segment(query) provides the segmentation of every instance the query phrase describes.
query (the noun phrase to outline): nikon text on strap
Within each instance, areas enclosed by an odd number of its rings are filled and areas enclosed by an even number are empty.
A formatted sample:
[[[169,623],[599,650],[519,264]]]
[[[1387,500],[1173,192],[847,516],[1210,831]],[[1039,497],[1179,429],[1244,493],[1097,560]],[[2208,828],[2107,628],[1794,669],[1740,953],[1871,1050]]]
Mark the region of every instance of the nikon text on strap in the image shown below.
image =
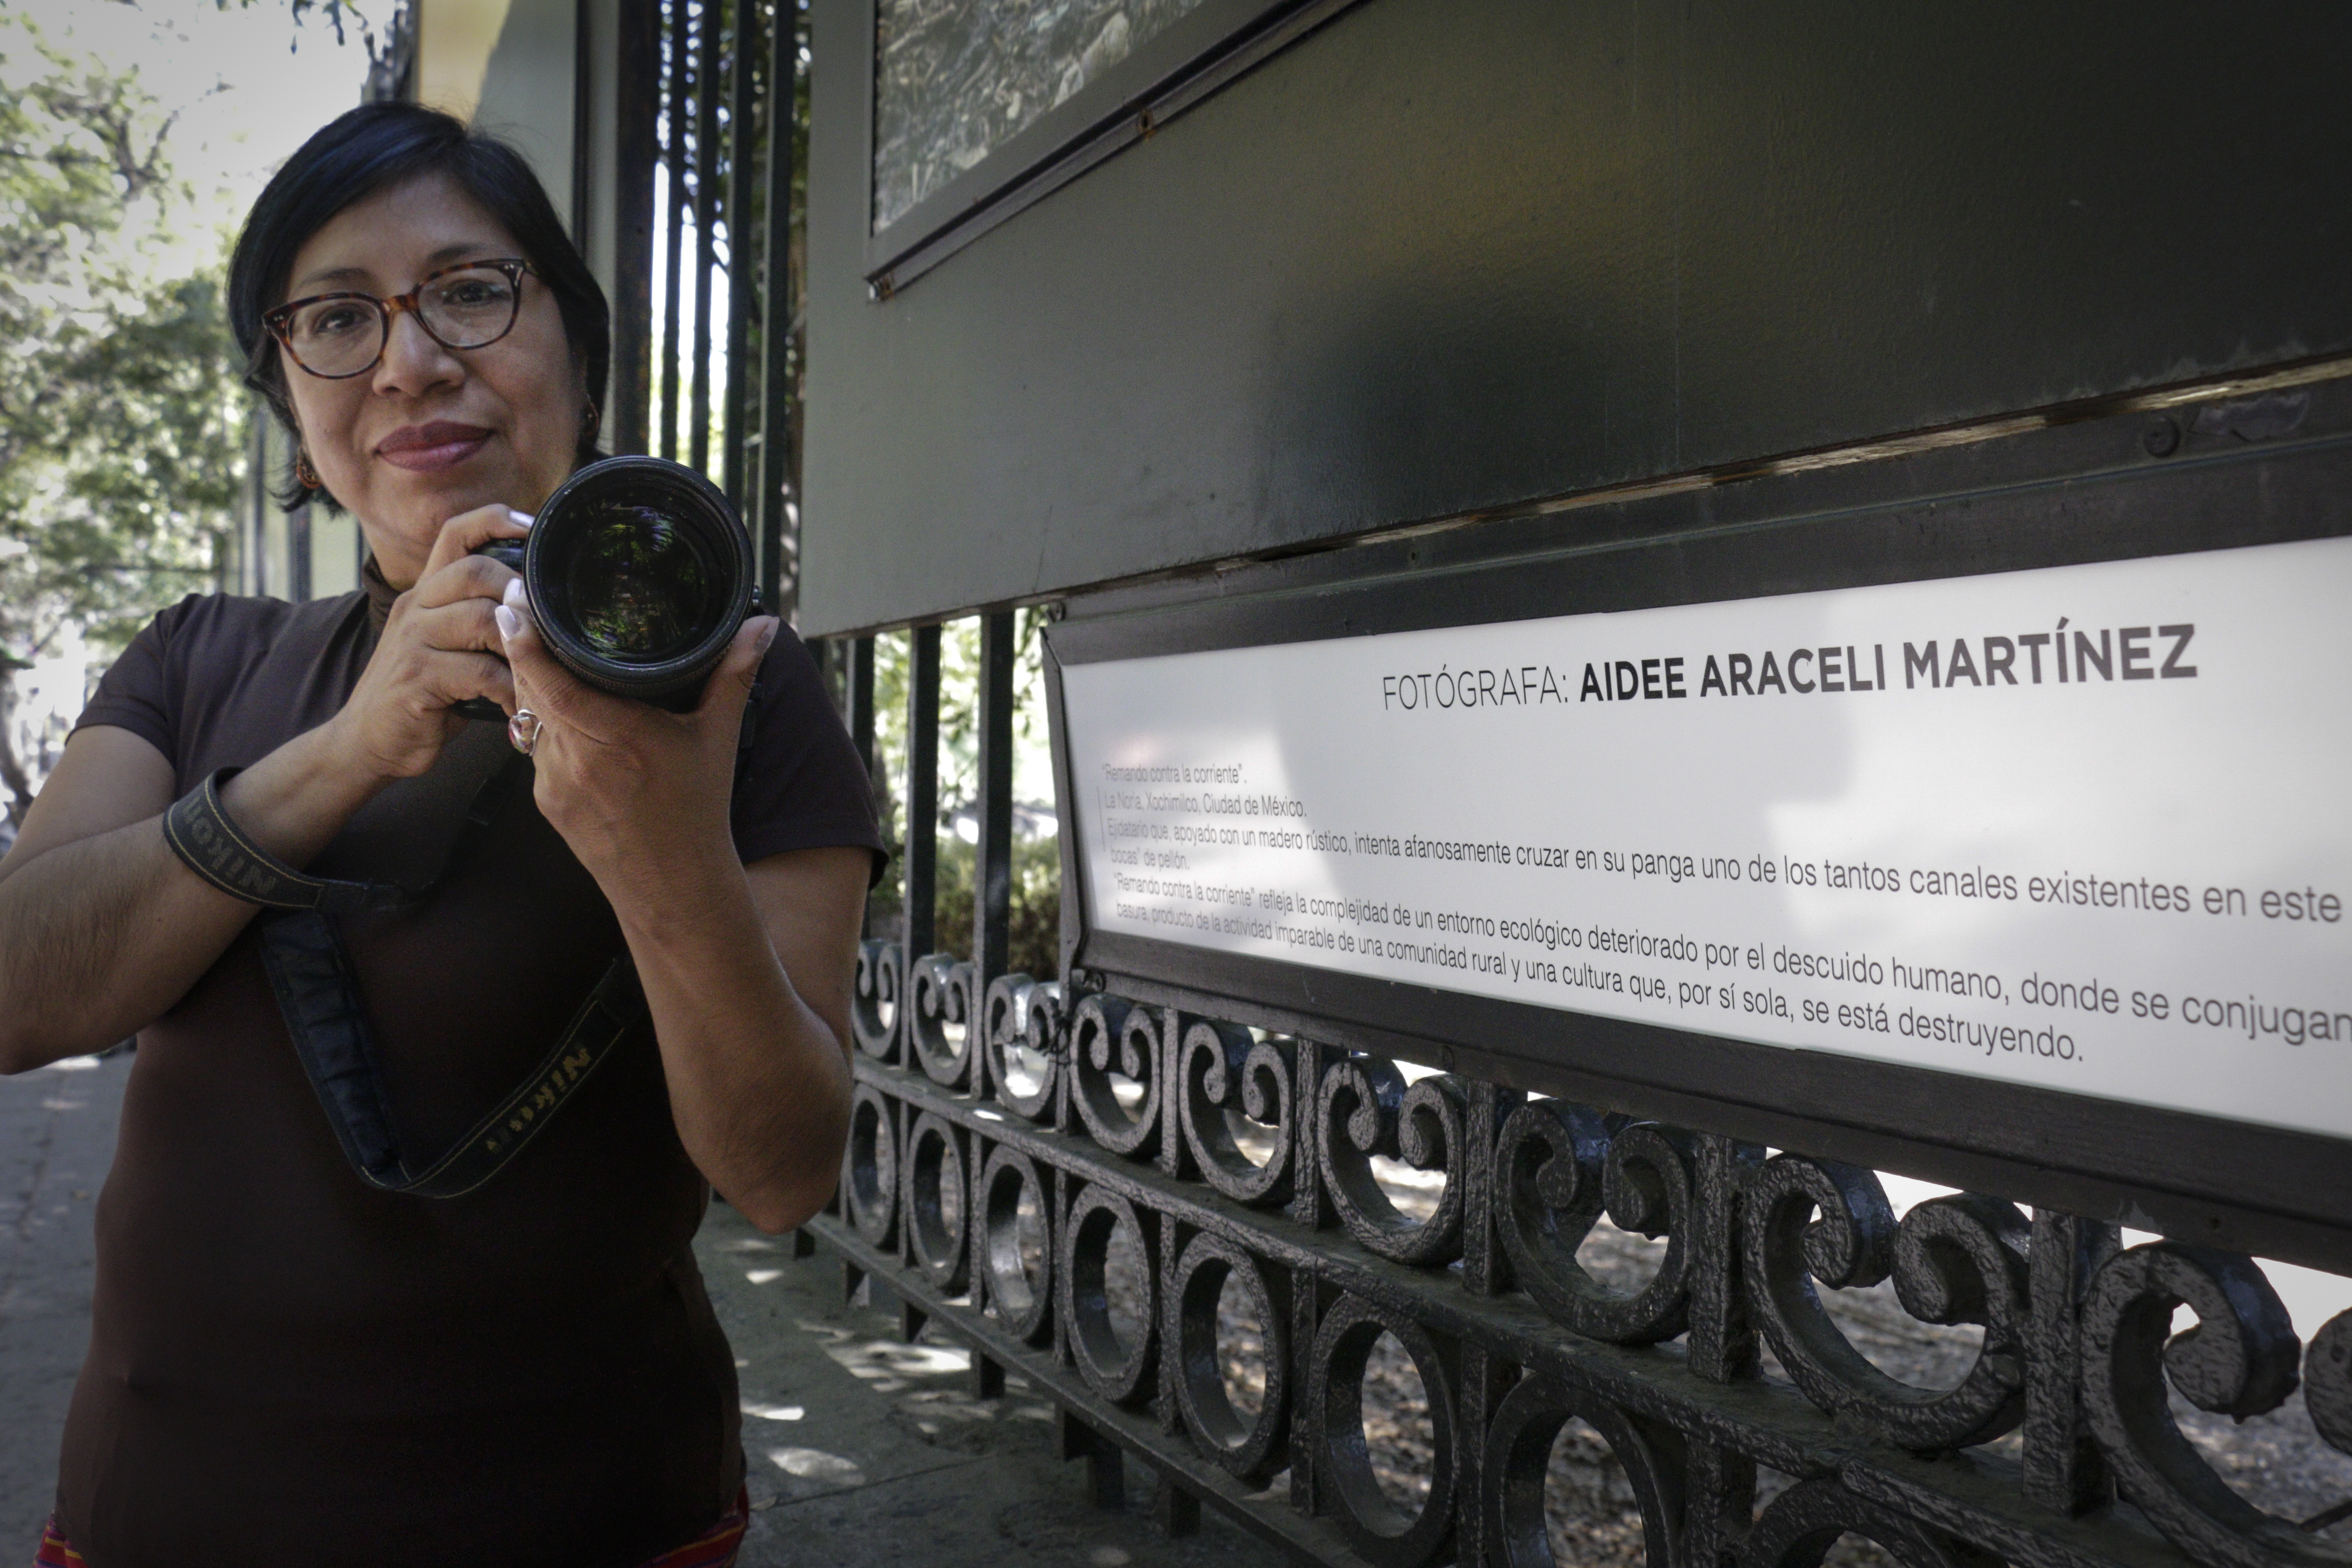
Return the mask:
[[[421,887],[311,877],[289,866],[255,843],[226,813],[218,792],[237,769],[212,773],[164,814],[163,833],[172,849],[196,875],[223,892],[269,910],[257,928],[264,965],[296,1051],[341,1146],[360,1177],[380,1190],[425,1197],[453,1198],[479,1188],[526,1146],[607,1055],[649,1015],[628,957],[616,958],[572,1016],[554,1047],[526,1078],[471,1130],[430,1162],[413,1163],[400,1151],[374,1047],[352,968],[330,914],[398,910],[424,899],[494,818],[520,767],[499,736],[495,763],[479,780],[436,874]]]
[[[177,857],[202,879],[231,897],[273,909],[336,913],[395,910],[414,900],[408,890],[391,883],[347,881],[312,877],[292,868],[253,842],[224,811],[218,790],[240,770],[226,767],[209,775],[166,811],[162,824],[165,839]]]
[[[266,915],[258,927],[264,962],[299,1058],[348,1160],[362,1177],[379,1190],[436,1198],[457,1197],[481,1186],[536,1136],[583,1080],[648,1013],[628,958],[615,960],[573,1016],[552,1049],[497,1107],[436,1159],[416,1169],[400,1152],[382,1085],[378,1062],[348,957],[328,920],[312,910]]]

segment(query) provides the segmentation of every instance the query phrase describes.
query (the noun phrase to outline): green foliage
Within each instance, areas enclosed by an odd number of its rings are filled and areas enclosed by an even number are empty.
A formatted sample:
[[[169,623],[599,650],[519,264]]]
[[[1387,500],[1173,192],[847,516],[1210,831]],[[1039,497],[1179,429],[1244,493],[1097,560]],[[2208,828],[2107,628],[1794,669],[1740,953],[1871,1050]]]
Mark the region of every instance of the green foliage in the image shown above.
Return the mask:
[[[954,814],[973,805],[978,793],[978,698],[981,623],[975,618],[949,623],[941,628],[941,683],[938,795],[940,805],[935,921],[939,949],[969,958],[973,920],[973,848],[952,832]],[[1059,973],[1060,883],[1057,841],[1051,837],[1014,841],[1011,898],[1011,969],[1041,978]],[[1014,797],[1021,802],[1050,805],[1055,799],[1043,667],[1043,609],[1019,611],[1014,667]],[[909,637],[899,633],[876,638],[876,760],[885,838],[898,854],[903,851]],[[902,899],[903,862],[899,860],[875,893],[868,929],[877,935],[896,935]]]
[[[1059,975],[1060,888],[1057,844],[1054,838],[1016,839],[1013,847],[1007,971],[1048,980]],[[935,900],[935,947],[963,960],[972,955],[975,915],[973,879],[975,847],[957,838],[944,837],[940,845]]]
[[[981,655],[981,621],[976,617],[945,624],[941,629],[941,689],[938,792],[944,825],[956,807],[969,805],[977,797],[978,686]],[[1043,608],[1017,612],[1013,683],[1017,702],[1013,726],[1015,799],[1049,804],[1054,797],[1043,674]],[[901,830],[898,817],[906,769],[910,636],[897,633],[876,638],[876,762],[886,798],[885,836],[895,837]]]
[[[190,199],[167,163],[169,120],[132,79],[52,47],[28,17],[0,16],[0,662],[33,659],[75,624],[102,648],[118,647],[160,605],[213,584],[240,476],[245,406],[217,283],[222,236],[204,237],[214,263],[196,276],[171,276],[167,259],[181,244],[171,225]],[[19,761],[0,745],[0,765],[20,816],[29,788]]]

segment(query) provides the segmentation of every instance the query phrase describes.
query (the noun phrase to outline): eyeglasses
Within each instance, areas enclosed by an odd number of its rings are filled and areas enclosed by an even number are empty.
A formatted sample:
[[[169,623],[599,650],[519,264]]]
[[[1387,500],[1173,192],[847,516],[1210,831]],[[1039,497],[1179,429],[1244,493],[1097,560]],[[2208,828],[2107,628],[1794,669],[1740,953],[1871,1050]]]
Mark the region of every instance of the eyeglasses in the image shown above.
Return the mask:
[[[520,258],[500,258],[463,264],[430,274],[407,293],[385,299],[357,291],[325,294],[288,302],[264,314],[263,321],[297,364],[309,374],[326,379],[348,379],[369,372],[379,363],[388,341],[393,317],[402,310],[413,312],[425,332],[450,350],[478,350],[508,335],[519,316],[521,277],[536,271]]]

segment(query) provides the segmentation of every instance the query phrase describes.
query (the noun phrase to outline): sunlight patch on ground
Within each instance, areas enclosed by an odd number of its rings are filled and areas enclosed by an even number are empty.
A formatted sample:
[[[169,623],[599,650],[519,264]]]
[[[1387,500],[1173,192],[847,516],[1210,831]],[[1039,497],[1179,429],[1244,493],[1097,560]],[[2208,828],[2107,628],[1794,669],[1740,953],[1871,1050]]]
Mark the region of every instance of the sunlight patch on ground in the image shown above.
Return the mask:
[[[818,1339],[828,1357],[880,1393],[895,1393],[911,1386],[914,1381],[968,1372],[971,1364],[970,1352],[962,1348],[884,1340],[866,1340],[831,1324],[803,1321],[797,1326]]]
[[[803,1447],[781,1447],[767,1450],[767,1458],[781,1470],[798,1479],[839,1486],[864,1485],[865,1479],[861,1468],[851,1459],[817,1449]]]

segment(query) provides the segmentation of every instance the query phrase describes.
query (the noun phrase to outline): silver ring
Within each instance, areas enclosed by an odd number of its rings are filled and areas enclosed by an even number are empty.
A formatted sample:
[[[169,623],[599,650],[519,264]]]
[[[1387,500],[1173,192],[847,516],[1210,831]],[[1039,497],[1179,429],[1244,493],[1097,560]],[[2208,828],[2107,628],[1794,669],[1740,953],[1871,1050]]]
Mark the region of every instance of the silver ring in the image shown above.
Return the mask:
[[[519,709],[509,721],[508,734],[514,750],[526,756],[531,755],[543,726],[542,719],[530,709]]]

